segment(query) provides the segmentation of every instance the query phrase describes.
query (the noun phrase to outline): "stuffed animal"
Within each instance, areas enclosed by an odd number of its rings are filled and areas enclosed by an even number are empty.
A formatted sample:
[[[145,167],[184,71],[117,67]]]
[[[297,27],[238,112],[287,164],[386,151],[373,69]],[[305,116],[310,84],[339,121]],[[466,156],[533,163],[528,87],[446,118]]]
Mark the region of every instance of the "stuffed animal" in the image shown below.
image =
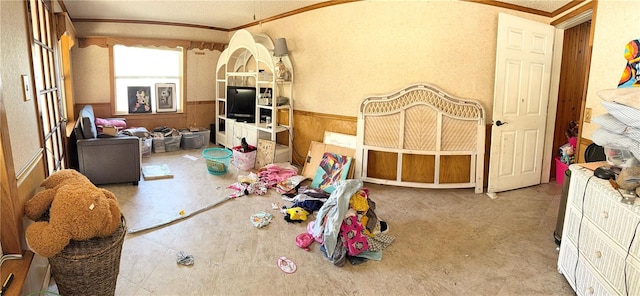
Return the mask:
[[[621,170],[620,174],[616,177],[616,182],[621,189],[632,191],[637,191],[640,186],[640,167],[626,167]]]
[[[294,207],[292,208],[284,209],[284,213],[285,213],[284,219],[288,222],[297,222],[299,223],[303,221],[306,221],[307,217],[310,213],[300,207]]]
[[[26,228],[25,237],[28,247],[37,254],[44,257],[52,257],[64,249],[71,240],[86,240],[96,237],[105,237],[114,234],[121,223],[121,214],[115,195],[106,189],[98,188],[85,176],[72,169],[65,169],[54,173],[43,181],[41,185],[45,189],[35,195],[25,203],[25,215],[32,220],[37,222],[31,224]],[[49,209],[49,221],[39,221]]]
[[[572,164],[575,160],[574,151],[574,147],[569,144],[566,144],[560,147],[561,161],[562,162],[566,164]]]

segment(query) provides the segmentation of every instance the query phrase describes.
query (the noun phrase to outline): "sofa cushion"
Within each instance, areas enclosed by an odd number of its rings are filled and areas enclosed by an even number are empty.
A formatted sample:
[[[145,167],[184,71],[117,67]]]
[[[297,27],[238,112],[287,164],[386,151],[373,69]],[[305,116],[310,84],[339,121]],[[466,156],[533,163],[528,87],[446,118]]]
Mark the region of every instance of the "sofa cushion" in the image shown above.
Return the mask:
[[[82,129],[82,121],[79,117],[78,121],[77,119],[73,130],[75,136],[77,140],[84,139],[84,135]]]
[[[91,105],[85,105],[81,110],[79,114],[79,118],[81,119],[81,127],[84,139],[91,139],[97,137],[97,131],[95,123],[95,118],[92,107]]]

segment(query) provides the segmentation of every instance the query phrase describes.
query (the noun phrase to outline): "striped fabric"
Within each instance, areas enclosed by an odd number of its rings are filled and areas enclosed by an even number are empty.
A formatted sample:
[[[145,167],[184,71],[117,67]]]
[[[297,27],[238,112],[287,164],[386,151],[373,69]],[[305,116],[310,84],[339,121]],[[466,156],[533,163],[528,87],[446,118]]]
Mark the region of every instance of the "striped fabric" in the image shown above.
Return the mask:
[[[622,135],[632,139],[640,142],[640,128],[632,127],[625,124],[610,114],[607,113],[602,115],[592,118],[592,122],[607,130],[616,134]]]
[[[623,123],[629,126],[636,127],[640,128],[640,109],[638,109],[624,105],[613,102],[602,101],[602,104],[609,113],[610,114]]]

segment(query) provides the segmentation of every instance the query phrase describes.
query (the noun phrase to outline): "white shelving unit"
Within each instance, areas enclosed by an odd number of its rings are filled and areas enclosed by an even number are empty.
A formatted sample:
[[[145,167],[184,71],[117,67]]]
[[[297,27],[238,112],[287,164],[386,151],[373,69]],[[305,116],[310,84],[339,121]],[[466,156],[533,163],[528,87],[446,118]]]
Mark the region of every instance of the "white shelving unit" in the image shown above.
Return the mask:
[[[216,105],[216,128],[215,135],[216,143],[228,148],[240,145],[241,138],[245,138],[250,145],[257,146],[257,139],[265,139],[277,142],[274,162],[291,162],[292,157],[293,101],[293,66],[288,56],[273,57],[274,44],[270,37],[262,33],[253,34],[245,30],[239,30],[233,35],[227,48],[221,54],[218,61],[216,71],[216,86],[217,90]],[[227,97],[227,89],[230,86],[256,87],[256,94],[255,123],[243,122],[227,117],[227,104],[231,103]],[[276,64],[280,59],[290,73],[288,81],[276,79]],[[271,89],[271,105],[261,99],[261,89]],[[278,105],[277,97],[284,97],[288,99],[287,103]],[[271,124],[266,123],[266,115],[271,117]]]

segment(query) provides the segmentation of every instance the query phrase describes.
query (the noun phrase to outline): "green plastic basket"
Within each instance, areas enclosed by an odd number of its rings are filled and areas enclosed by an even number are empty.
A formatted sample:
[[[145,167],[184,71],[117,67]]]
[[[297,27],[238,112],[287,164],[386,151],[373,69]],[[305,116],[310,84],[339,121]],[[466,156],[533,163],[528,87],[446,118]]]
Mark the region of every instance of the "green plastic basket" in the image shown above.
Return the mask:
[[[207,148],[202,151],[202,155],[206,162],[208,172],[213,175],[222,175],[227,173],[229,165],[230,160],[232,155],[232,151],[225,148]]]

